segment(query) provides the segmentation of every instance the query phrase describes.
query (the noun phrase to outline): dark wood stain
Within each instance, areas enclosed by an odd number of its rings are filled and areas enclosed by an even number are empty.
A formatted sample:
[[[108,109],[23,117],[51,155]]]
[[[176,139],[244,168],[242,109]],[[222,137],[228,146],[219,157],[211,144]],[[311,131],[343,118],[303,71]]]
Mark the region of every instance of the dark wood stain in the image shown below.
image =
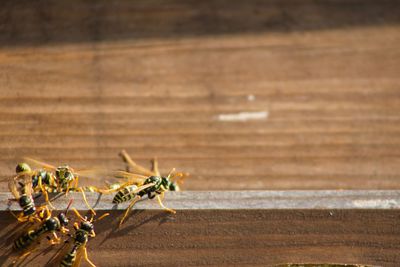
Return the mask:
[[[121,212],[112,211],[110,216],[95,224],[97,236],[88,243],[89,253],[92,260],[100,266],[111,266],[270,266],[287,263],[312,263],[361,264],[377,266],[398,266],[400,262],[398,255],[400,240],[399,210],[337,210],[333,211],[321,210],[204,210],[185,210],[173,215],[160,211],[136,211],[120,229],[116,229],[118,221],[114,218],[121,216]],[[44,264],[57,250],[53,249],[35,256],[31,256],[26,260],[27,266]],[[12,233],[11,229],[15,227],[15,221],[10,214],[2,213],[1,227],[3,235]],[[1,251],[0,261],[5,265],[15,258],[7,255],[8,250],[4,247]]]

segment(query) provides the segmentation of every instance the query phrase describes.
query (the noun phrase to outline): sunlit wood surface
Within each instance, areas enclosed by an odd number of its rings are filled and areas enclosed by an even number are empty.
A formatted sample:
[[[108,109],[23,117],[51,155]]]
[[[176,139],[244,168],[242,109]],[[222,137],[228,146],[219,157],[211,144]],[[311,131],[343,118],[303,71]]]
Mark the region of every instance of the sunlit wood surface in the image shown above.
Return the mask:
[[[22,156],[31,156],[54,164],[67,163],[77,168],[104,166],[111,169],[124,167],[117,154],[124,147],[139,163],[148,164],[148,159],[157,156],[164,174],[174,167],[192,173],[184,188],[194,190],[272,189],[400,189],[400,26],[399,1],[214,1],[167,1],[55,1],[50,3],[26,1],[3,1],[0,15],[0,178],[7,178],[13,174],[15,165]]]

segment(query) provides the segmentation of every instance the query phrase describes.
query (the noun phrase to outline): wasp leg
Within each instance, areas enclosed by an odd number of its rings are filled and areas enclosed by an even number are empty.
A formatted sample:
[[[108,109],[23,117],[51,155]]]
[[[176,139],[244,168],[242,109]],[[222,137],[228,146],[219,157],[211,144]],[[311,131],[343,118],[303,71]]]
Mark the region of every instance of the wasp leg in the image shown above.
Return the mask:
[[[72,186],[72,182],[70,181],[67,186],[67,188],[65,192],[66,195],[68,195],[69,191],[70,190]]]
[[[102,193],[101,191],[103,190],[98,188],[99,187],[91,186],[90,186],[85,187],[89,190],[85,190],[91,192]]]
[[[83,249],[84,255],[83,255],[85,260],[93,267],[95,267],[97,266],[93,264],[88,257],[87,252],[87,250],[85,246]]]
[[[85,194],[83,189],[81,188],[77,188],[77,191],[80,192],[81,192],[83,199],[85,203],[91,212],[95,215],[96,215],[96,213],[92,207],[90,206],[88,202]]]
[[[96,235],[94,231],[95,230],[92,230],[89,235],[89,236],[93,238],[97,236]]]
[[[24,216],[23,213],[18,214],[20,215],[15,215],[15,213],[13,213],[10,209],[10,212],[14,218],[15,217],[18,221],[20,223],[24,223],[28,221],[29,220],[28,217]]]
[[[17,218],[18,221],[22,223],[24,223],[28,221],[32,223],[34,221],[29,220],[31,219],[29,218],[26,216],[25,216],[21,213]]]
[[[79,180],[79,177],[75,177],[75,188],[78,188],[79,181],[78,183]]]
[[[61,243],[61,238],[57,236],[58,235],[54,232],[52,232],[53,238],[49,240],[49,243],[52,245],[56,245]]]
[[[61,233],[64,234],[68,234],[69,230],[69,229],[63,226],[62,226],[60,230]]]
[[[46,204],[47,202],[51,208],[54,209],[54,207],[51,203],[49,199],[48,193],[45,187],[42,182],[42,178],[39,174],[38,181],[38,185],[44,196]]]
[[[158,162],[157,158],[153,158],[152,163],[152,171],[157,175],[155,176],[160,176],[160,173],[158,167]]]
[[[38,208],[37,207],[37,212],[39,215],[39,217],[41,220],[45,219],[49,219],[51,216],[51,212],[47,206],[43,206]],[[43,215],[46,213],[46,216]]]
[[[119,155],[121,156],[124,162],[128,164],[128,166],[132,167],[132,170],[127,170],[132,172],[134,172],[132,173],[138,172],[138,173],[150,176],[154,175],[155,173],[140,165],[133,161],[129,155],[125,150],[122,150]]]
[[[75,214],[80,220],[84,221],[86,220],[86,216],[85,218],[74,208],[72,208],[72,209]],[[77,222],[76,221],[73,225],[75,229],[75,230],[79,229],[79,226]]]
[[[176,212],[175,210],[165,207],[163,203],[162,204],[162,200],[161,198],[162,195],[163,198],[164,194],[165,193],[161,193],[161,195],[160,197],[160,195],[157,195],[157,199],[159,204],[162,208],[168,212],[175,214]]]
[[[74,229],[77,230],[79,229],[79,225],[76,221],[73,225]],[[80,214],[78,217],[81,216]]]
[[[34,223],[38,222],[38,223],[42,222],[42,220],[36,216],[31,216],[26,220],[24,221],[29,221],[30,223]]]
[[[109,213],[106,213],[104,214],[95,220],[96,221],[102,220],[104,218],[110,215]]]
[[[138,196],[134,198],[126,210],[123,217],[122,218],[119,224],[119,228],[121,226],[128,215],[130,211],[136,202],[140,200],[140,198],[142,197]]]

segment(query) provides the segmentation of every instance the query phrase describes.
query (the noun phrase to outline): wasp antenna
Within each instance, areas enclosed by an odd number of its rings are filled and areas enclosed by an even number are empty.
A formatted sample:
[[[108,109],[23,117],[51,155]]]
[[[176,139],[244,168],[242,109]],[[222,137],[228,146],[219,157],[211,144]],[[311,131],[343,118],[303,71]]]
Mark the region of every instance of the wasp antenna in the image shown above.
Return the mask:
[[[85,218],[81,216],[81,214],[74,208],[72,208],[72,209],[78,218],[82,219],[80,220],[86,221],[87,220],[85,216]]]
[[[97,221],[101,220],[110,215],[110,213],[106,213],[104,214],[95,220],[93,221]]]
[[[169,173],[167,177],[169,179],[173,173],[174,173],[176,169],[174,168],[172,168],[172,169]]]
[[[180,173],[182,172],[178,173],[173,177],[172,178],[172,179],[176,178],[176,180],[175,181],[179,184],[177,185],[181,185],[183,184],[185,179],[189,176],[189,173]]]
[[[93,222],[95,214],[92,210],[91,213],[92,213],[91,217],[90,222]]]
[[[67,215],[68,212],[71,205],[73,201],[73,199],[70,199],[70,200],[64,214]]]

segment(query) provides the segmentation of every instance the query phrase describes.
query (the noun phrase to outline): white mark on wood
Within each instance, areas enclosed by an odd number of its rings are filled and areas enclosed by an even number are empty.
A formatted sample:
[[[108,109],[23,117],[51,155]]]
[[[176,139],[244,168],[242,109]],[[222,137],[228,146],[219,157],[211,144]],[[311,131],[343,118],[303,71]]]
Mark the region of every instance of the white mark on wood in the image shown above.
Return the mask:
[[[217,120],[221,121],[225,121],[234,122],[239,121],[258,120],[266,120],[268,117],[269,113],[266,111],[261,111],[259,112],[243,112],[231,114],[220,114],[217,116]]]
[[[375,199],[373,200],[356,200],[352,201],[352,204],[357,208],[378,208],[376,207],[383,208],[398,208],[400,205],[400,204],[398,201],[394,200]]]
[[[249,94],[247,97],[247,99],[250,103],[251,102],[255,100],[255,96],[253,94]]]

